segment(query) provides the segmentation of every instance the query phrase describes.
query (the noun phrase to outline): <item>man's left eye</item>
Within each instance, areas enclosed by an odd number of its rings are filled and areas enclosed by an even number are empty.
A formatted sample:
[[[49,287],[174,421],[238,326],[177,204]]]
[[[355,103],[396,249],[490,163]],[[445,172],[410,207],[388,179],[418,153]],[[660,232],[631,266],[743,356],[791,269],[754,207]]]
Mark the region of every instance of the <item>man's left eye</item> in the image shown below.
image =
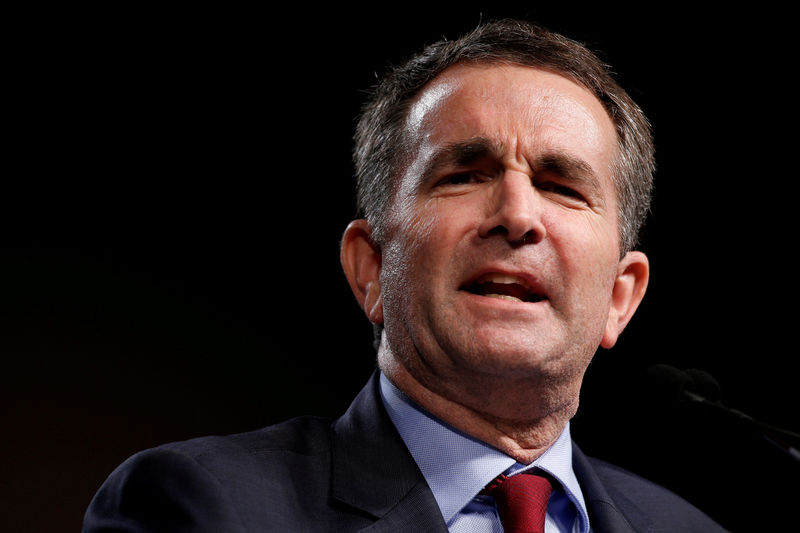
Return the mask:
[[[537,184],[537,188],[543,191],[550,192],[558,195],[572,198],[583,201],[584,199],[583,195],[578,191],[570,187],[556,183],[548,182]]]

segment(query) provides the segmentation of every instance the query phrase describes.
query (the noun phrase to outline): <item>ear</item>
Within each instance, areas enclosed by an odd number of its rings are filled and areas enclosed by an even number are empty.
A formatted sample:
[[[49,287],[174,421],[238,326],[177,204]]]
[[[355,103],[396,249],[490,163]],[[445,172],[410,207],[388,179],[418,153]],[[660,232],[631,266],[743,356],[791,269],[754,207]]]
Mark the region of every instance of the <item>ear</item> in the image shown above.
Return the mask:
[[[612,292],[611,308],[600,345],[607,349],[613,347],[616,343],[618,338],[634,314],[645,294],[649,278],[649,262],[645,254],[637,251],[633,251],[626,254],[620,262],[617,275]]]
[[[365,219],[358,219],[350,223],[346,229],[341,242],[340,259],[345,275],[358,302],[370,321],[376,324],[383,324],[383,312],[380,282],[381,262],[381,251],[371,238],[372,229]]]

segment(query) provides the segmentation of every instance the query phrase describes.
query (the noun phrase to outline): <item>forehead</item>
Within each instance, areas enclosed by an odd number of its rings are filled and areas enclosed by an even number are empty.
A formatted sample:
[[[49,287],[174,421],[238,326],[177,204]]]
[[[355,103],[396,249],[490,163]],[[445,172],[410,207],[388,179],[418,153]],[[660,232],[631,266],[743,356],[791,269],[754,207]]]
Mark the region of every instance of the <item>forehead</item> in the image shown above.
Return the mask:
[[[457,142],[476,137],[488,138],[516,158],[534,158],[544,151],[567,152],[589,163],[598,173],[610,175],[611,162],[616,152],[616,132],[608,113],[596,97],[585,88],[561,75],[541,69],[516,65],[456,65],[443,72],[422,90],[411,105],[406,121],[406,131],[420,156],[440,145]]]

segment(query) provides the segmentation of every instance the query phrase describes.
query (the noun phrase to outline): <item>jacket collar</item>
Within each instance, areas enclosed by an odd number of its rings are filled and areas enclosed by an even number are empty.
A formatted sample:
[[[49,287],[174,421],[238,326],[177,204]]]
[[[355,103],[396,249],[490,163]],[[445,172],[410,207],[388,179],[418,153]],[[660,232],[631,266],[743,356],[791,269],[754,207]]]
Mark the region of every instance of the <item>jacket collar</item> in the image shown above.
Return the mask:
[[[615,493],[613,499],[605,485],[598,476],[590,461],[573,442],[573,468],[582,488],[588,511],[591,529],[594,533],[626,533],[649,532],[654,531],[652,521],[621,493]]]
[[[334,423],[332,437],[332,495],[340,501],[370,514],[378,519],[367,531],[376,533],[382,531],[422,531],[447,533],[447,529],[437,504],[424,478],[389,417],[380,399],[378,375],[377,370],[343,416]]]

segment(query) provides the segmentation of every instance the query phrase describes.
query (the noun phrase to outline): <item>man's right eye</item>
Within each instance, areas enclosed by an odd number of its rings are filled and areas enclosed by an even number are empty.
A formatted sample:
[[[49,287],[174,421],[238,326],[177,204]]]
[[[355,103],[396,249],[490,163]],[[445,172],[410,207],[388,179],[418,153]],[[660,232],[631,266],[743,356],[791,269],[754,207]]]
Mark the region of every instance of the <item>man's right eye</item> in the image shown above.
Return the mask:
[[[448,175],[439,181],[438,185],[462,185],[476,183],[480,183],[488,181],[488,177],[477,172],[460,172]]]

